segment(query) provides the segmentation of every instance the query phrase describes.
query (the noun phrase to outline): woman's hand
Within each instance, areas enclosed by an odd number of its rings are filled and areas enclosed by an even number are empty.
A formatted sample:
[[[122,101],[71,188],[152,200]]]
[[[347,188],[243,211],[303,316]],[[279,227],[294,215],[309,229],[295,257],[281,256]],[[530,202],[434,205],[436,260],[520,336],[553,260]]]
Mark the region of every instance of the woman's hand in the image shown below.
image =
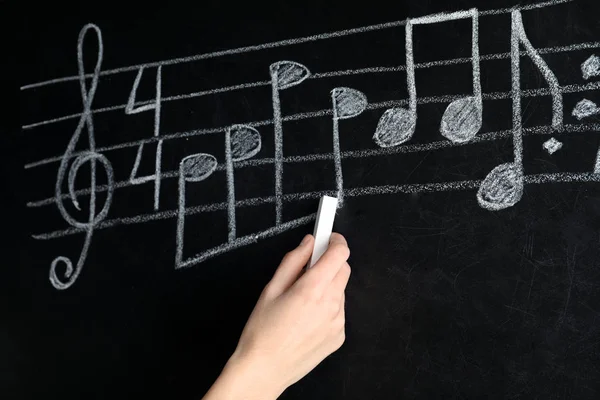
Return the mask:
[[[314,266],[302,273],[304,267],[308,262],[314,246],[314,238],[308,234],[298,247],[286,254],[272,279],[264,289],[243,331],[236,350],[219,378],[204,399],[275,399],[288,387],[302,378],[325,358],[341,347],[345,339],[344,291],[350,276],[350,268],[347,262],[350,253],[346,241],[342,235],[333,232],[328,249]]]

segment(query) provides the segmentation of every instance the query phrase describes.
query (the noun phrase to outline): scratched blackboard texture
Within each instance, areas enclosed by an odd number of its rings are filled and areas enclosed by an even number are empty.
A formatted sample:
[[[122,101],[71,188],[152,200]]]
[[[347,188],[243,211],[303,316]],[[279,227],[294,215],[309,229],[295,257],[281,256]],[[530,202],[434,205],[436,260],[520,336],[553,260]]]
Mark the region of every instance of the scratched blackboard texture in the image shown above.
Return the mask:
[[[85,239],[85,232],[37,241],[33,236],[69,229],[53,200],[59,160],[76,129],[80,116],[32,127],[26,125],[83,112],[78,80],[22,90],[23,85],[77,74],[77,38],[84,24],[93,23],[102,31],[104,70],[413,18],[445,11],[506,9],[479,16],[483,113],[481,135],[497,132],[497,137],[467,145],[351,157],[349,152],[378,149],[372,138],[384,108],[369,108],[356,118],[339,121],[344,186],[349,192],[334,228],[348,237],[353,273],[346,293],[347,337],[345,345],[281,397],[285,399],[412,399],[451,398],[596,399],[600,397],[600,185],[596,182],[526,184],[520,202],[501,211],[488,211],[477,204],[476,189],[361,195],[359,188],[482,180],[495,166],[512,160],[511,19],[510,7],[521,6],[525,33],[564,88],[564,132],[551,132],[552,104],[547,82],[529,57],[520,57],[525,174],[592,173],[600,142],[599,115],[577,120],[570,113],[583,98],[600,105],[599,77],[582,77],[581,64],[600,51],[600,2],[585,0],[532,8],[529,1],[409,0],[377,5],[372,2],[327,4],[283,3],[267,7],[248,2],[149,2],[138,8],[122,3],[38,4],[0,3],[5,53],[3,83],[13,85],[18,101],[3,93],[4,101],[19,104],[21,113],[2,113],[3,240],[2,290],[0,296],[0,398],[91,399],[147,398],[198,399],[206,391],[226,361],[259,294],[285,252],[313,229],[310,223],[216,256],[189,268],[175,270],[178,195],[177,168],[183,156],[208,152],[224,163],[223,132],[164,140],[161,168],[172,176],[162,181],[159,210],[166,218],[96,228],[80,275],[70,288],[58,291],[49,280],[51,262],[60,255],[77,261]],[[313,73],[405,65],[405,28],[398,26],[333,38],[162,67],[162,96],[166,97],[259,81],[267,85],[164,103],[161,111],[160,136],[273,119],[268,65],[286,59],[304,64]],[[445,141],[438,129],[448,103],[441,96],[471,94],[471,23],[461,20],[413,27],[419,119],[410,146]],[[408,98],[405,71],[314,78],[280,93],[283,117],[331,109],[330,90],[341,85],[362,91],[371,105]],[[332,153],[331,114],[283,122],[283,157]],[[153,111],[127,116],[123,109],[93,114],[97,148],[153,137]],[[283,194],[336,191],[333,158],[283,163]],[[185,256],[227,243],[227,215],[222,206],[218,211],[190,215],[185,224]],[[154,180],[140,185],[117,188],[105,221],[154,213]],[[236,199],[273,197],[274,169],[272,162],[236,169]],[[92,109],[126,104],[137,73],[136,68],[119,74],[101,75]],[[275,224],[275,206],[272,201],[237,209],[239,237],[268,229]],[[189,206],[226,202],[225,172],[221,169],[201,183],[187,182]],[[128,178],[136,157],[137,146],[106,152],[118,183]],[[313,214],[319,201],[314,194],[283,203],[283,222]],[[144,70],[137,95],[139,101],[153,99],[157,66]],[[273,125],[257,126],[263,141],[258,159],[274,158]],[[138,176],[154,173],[156,141],[145,146]],[[84,48],[85,73],[92,73],[98,47],[92,32]],[[83,164],[74,185],[80,190],[90,186],[89,162]],[[552,136],[564,146],[551,156],[541,145]],[[89,196],[82,194],[82,215],[70,205],[69,212],[84,219]],[[58,161],[25,169],[24,165],[57,155]],[[421,67],[417,64],[463,58],[467,61]],[[97,161],[98,185],[107,184],[103,167]],[[89,148],[86,126],[76,150]],[[107,196],[98,192],[98,212]]]

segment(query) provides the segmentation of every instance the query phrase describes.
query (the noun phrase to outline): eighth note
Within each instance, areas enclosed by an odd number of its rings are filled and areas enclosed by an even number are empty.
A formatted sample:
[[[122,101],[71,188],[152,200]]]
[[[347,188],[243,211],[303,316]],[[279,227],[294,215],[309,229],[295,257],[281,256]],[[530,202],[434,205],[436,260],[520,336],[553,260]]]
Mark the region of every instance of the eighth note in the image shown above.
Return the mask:
[[[470,141],[480,130],[482,126],[482,93],[480,77],[479,36],[478,13],[477,9],[444,14],[440,14],[408,20],[405,29],[406,72],[407,76],[408,100],[408,109],[400,108],[389,109],[382,115],[373,138],[380,147],[393,147],[406,142],[411,139],[415,132],[417,120],[417,91],[415,73],[413,38],[413,26],[433,24],[449,21],[470,18],[472,22],[472,41],[471,52],[472,74],[472,95],[460,98],[449,104],[444,113],[440,127],[440,133],[454,143],[464,143]]]
[[[234,162],[248,159],[256,155],[261,150],[261,137],[259,132],[255,129],[249,126],[243,125],[234,125],[226,129],[225,136],[225,153],[226,161],[227,183],[228,224],[229,233],[227,238],[230,242],[236,239],[236,218],[235,195],[234,166]]]
[[[283,195],[283,138],[282,117],[279,91],[298,85],[310,76],[310,71],[304,65],[291,61],[281,61],[276,63],[271,64],[269,70],[271,79],[273,114],[274,133],[275,157],[275,190],[276,212],[276,225],[280,225],[282,221]]]
[[[553,110],[552,117],[552,127],[559,132],[563,127],[563,102],[562,93],[557,78],[534,48],[526,35],[520,11],[516,10],[512,12],[511,37],[511,64],[513,115],[513,143],[514,161],[497,166],[486,176],[477,193],[477,200],[482,207],[489,210],[499,210],[511,207],[520,201],[523,193],[524,179],[523,154],[523,137],[521,99],[520,66],[520,44],[523,44],[527,54],[532,60],[549,84],[552,97]]]
[[[202,153],[186,156],[180,163],[179,172],[178,197],[177,229],[176,236],[176,252],[175,269],[181,268],[185,264],[182,260],[183,256],[186,200],[186,182],[200,182],[208,178],[216,169],[218,164],[216,158],[210,154]]]
[[[361,114],[367,108],[367,98],[363,93],[355,89],[343,87],[333,89],[331,95],[333,106],[333,153],[335,165],[336,184],[337,194],[337,208],[343,207],[343,201],[344,197],[343,190],[343,178],[341,158],[340,140],[339,135],[339,120],[353,118]]]

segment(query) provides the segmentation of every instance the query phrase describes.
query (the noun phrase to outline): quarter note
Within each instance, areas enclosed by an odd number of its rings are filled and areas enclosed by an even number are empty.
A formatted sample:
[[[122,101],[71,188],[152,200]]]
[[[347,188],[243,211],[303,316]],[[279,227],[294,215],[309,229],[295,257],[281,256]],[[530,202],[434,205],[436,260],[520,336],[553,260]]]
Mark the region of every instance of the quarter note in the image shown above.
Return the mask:
[[[377,126],[373,139],[381,147],[393,147],[406,142],[411,139],[415,132],[417,121],[417,90],[415,76],[414,49],[413,44],[413,25],[425,25],[470,18],[472,22],[472,39],[471,54],[472,76],[472,95],[460,98],[449,104],[443,115],[440,126],[440,133],[454,143],[461,143],[468,142],[478,133],[482,126],[482,93],[480,77],[479,40],[478,12],[475,8],[471,10],[445,14],[441,14],[408,20],[405,27],[406,70],[408,95],[408,109],[402,108],[391,108],[384,112]]]
[[[482,207],[494,211],[511,207],[520,201],[523,193],[524,179],[523,156],[523,137],[521,99],[520,68],[520,45],[522,44],[526,52],[540,71],[549,85],[552,98],[552,126],[556,131],[561,131],[563,127],[563,104],[562,93],[557,78],[534,48],[526,35],[520,11],[516,10],[512,12],[511,33],[511,60],[513,119],[513,146],[514,158],[513,162],[501,164],[492,170],[483,181],[477,193],[477,200]]]
[[[186,156],[180,163],[179,170],[178,193],[177,231],[176,234],[176,250],[175,269],[182,267],[182,262],[184,243],[185,214],[186,204],[186,182],[200,182],[211,176],[216,169],[218,164],[216,158],[210,154],[202,153]]]
[[[291,61],[280,61],[270,65],[269,71],[270,71],[272,94],[274,133],[275,159],[275,190],[276,212],[276,225],[280,225],[282,221],[283,195],[283,139],[282,116],[279,91],[287,89],[300,84],[310,76],[310,71],[304,65]]]
[[[361,114],[367,108],[367,98],[363,93],[355,89],[344,87],[339,87],[332,90],[331,95],[333,107],[333,152],[335,167],[337,198],[337,208],[343,207],[344,194],[343,189],[343,174],[341,160],[341,154],[339,132],[339,120],[353,118]]]
[[[253,157],[261,150],[261,137],[259,132],[255,129],[246,125],[234,125],[226,129],[225,136],[225,151],[227,179],[227,196],[228,218],[228,239],[230,242],[236,239],[236,218],[235,195],[234,166],[234,162],[248,159]]]

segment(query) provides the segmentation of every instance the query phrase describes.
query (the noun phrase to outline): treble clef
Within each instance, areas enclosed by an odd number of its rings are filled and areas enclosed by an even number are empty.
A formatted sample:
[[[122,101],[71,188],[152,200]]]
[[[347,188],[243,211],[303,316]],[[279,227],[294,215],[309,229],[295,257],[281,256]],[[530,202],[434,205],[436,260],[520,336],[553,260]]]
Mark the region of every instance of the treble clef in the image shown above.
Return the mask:
[[[54,287],[61,290],[69,288],[77,279],[86,260],[95,227],[107,216],[112,199],[114,187],[114,179],[112,166],[109,160],[103,155],[95,151],[94,125],[91,108],[98,83],[103,54],[103,43],[100,29],[95,24],[87,24],[81,30],[78,39],[77,56],[79,81],[83,106],[83,110],[76,129],[70,141],[62,158],[58,171],[55,189],[55,200],[62,217],[72,226],[85,231],[85,240],[79,258],[75,267],[70,259],[64,256],[58,256],[51,263],[49,278]],[[67,179],[70,201],[77,210],[81,210],[75,189],[75,182],[79,168],[87,162],[90,163],[89,215],[87,221],[83,222],[76,219],[70,215],[64,204],[61,191],[66,177]],[[83,47],[87,33],[91,30],[95,32],[98,44],[98,53],[89,91],[86,86],[86,77],[83,56]],[[107,194],[103,207],[100,212],[96,214],[96,162],[100,162],[105,171],[107,179]],[[76,145],[84,128],[87,128],[88,136],[88,150],[78,153],[70,165]],[[57,267],[60,262],[65,264],[64,281],[59,278],[56,271]]]

